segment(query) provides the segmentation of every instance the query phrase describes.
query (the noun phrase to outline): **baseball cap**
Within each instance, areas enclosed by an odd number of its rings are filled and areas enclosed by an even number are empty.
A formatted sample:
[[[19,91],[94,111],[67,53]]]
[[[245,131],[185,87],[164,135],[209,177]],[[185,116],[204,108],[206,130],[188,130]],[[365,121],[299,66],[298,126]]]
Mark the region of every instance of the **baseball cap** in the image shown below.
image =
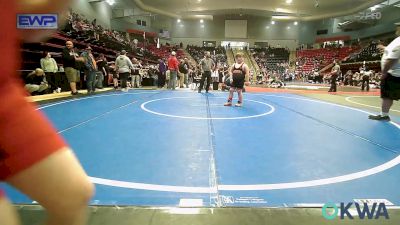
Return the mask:
[[[175,53],[177,52],[173,51],[172,50],[171,55],[175,56],[177,54]]]

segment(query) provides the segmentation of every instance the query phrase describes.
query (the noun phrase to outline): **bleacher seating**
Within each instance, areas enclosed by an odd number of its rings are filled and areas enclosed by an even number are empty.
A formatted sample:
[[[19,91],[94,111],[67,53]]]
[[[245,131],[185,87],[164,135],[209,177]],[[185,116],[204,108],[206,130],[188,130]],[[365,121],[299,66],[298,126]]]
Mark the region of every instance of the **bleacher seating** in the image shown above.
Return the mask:
[[[275,48],[269,47],[267,48],[261,48],[251,49],[251,52],[255,60],[262,71],[267,71],[276,72],[279,74],[283,74],[285,71],[289,66],[289,57],[290,53],[288,49],[282,48]]]
[[[199,63],[202,58],[204,57],[204,52],[209,51],[211,54],[214,61],[219,64],[223,66],[227,64],[227,60],[226,51],[223,47],[204,47],[192,46],[188,45],[187,47],[187,51],[196,62]]]
[[[309,73],[315,69],[319,70],[326,66],[330,64],[335,60],[341,61],[347,57],[351,53],[357,49],[350,47],[343,47],[339,48],[327,48],[315,49],[301,50],[296,52],[297,58],[296,66],[297,64],[296,73]]]
[[[351,55],[345,62],[346,63],[360,62],[367,61],[376,61],[381,59],[382,54],[377,47],[379,43],[373,42],[371,43],[356,54]]]

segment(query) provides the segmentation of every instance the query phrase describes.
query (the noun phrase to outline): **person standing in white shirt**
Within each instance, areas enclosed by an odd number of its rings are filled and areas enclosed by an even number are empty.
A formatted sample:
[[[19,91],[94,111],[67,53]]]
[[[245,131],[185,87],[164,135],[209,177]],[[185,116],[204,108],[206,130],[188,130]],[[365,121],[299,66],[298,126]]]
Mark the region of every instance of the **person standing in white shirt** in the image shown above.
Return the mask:
[[[381,87],[382,109],[381,114],[377,115],[370,115],[369,119],[375,120],[386,121],[390,121],[389,112],[394,100],[398,101],[400,98],[400,22],[395,24],[396,26],[396,34],[398,37],[391,42],[385,49],[382,57],[381,64],[382,75],[381,80]]]

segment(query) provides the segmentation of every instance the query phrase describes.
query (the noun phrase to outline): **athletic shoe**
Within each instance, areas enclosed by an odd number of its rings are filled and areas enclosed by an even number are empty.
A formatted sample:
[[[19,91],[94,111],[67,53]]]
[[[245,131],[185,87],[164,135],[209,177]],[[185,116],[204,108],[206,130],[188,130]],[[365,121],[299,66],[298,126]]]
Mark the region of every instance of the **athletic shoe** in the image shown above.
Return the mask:
[[[57,88],[57,93],[61,93],[61,88]]]
[[[226,106],[232,106],[232,102],[227,102],[223,105]]]
[[[124,92],[128,92],[128,89],[126,88],[122,88],[121,91]]]
[[[235,107],[242,107],[242,104],[241,103],[237,103],[236,105],[235,103]]]
[[[385,121],[389,121],[391,120],[389,116],[375,115],[370,115],[368,118],[372,120]]]
[[[201,93],[201,90],[198,90],[198,93]]]

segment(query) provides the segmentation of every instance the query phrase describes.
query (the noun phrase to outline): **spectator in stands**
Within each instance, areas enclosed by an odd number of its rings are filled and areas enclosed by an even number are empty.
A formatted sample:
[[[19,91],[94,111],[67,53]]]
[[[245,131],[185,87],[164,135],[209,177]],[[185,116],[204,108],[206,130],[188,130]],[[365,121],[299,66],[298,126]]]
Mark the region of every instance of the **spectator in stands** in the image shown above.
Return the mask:
[[[396,34],[398,37],[391,42],[385,49],[381,61],[381,69],[382,73],[381,82],[381,96],[382,100],[381,115],[372,115],[368,118],[374,120],[386,121],[390,121],[389,112],[394,100],[398,101],[400,98],[400,22],[396,24]]]
[[[140,68],[141,69],[143,67],[139,61],[135,58],[133,58],[132,61],[133,66],[132,71],[132,78],[131,83],[133,88],[140,88],[141,86]]]
[[[357,71],[357,72],[353,74],[352,82],[352,86],[358,86],[362,79],[361,77],[363,76],[360,74],[361,73]]]
[[[186,85],[186,88],[189,88],[189,78],[190,64],[189,60],[186,56],[184,59],[185,68],[184,72],[185,70],[184,77],[184,85]]]
[[[49,86],[46,80],[44,71],[42,69],[38,68],[36,69],[30,73],[29,73],[25,79],[25,89],[31,94],[35,92],[37,93],[41,93],[49,88]]]
[[[87,93],[89,94],[93,94],[95,92],[96,84],[96,79],[97,65],[94,57],[92,53],[92,49],[91,46],[88,46],[85,50],[81,55],[81,56],[84,60],[85,64],[85,68],[84,70],[86,78],[87,89]]]
[[[380,81],[381,79],[381,73],[379,72],[377,73],[375,73],[372,78],[370,82],[370,85],[374,88],[379,88],[381,83]]]
[[[348,85],[352,86],[353,84],[353,74],[351,70],[348,70],[345,75],[344,84],[345,86]]]
[[[180,88],[184,88],[185,82],[185,77],[188,72],[188,69],[187,64],[186,64],[184,59],[182,59],[180,60],[179,69],[179,86]]]
[[[337,92],[337,79],[340,75],[340,67],[338,63],[336,62],[334,62],[334,65],[332,69],[330,75],[330,77],[331,81],[330,79],[331,86],[328,92]]]
[[[200,61],[200,66],[202,74],[202,79],[201,77],[200,85],[198,91],[198,93],[201,93],[201,91],[204,85],[205,79],[207,79],[206,89],[206,93],[208,93],[211,82],[211,72],[215,70],[215,64],[213,60],[211,59],[211,55],[209,51],[208,50],[205,54],[204,58]]]
[[[370,80],[371,76],[372,78],[373,72],[372,70],[368,71],[364,71],[362,77],[362,82],[361,89],[363,92],[365,88],[367,92],[368,90],[369,92],[370,86],[369,87]]]
[[[98,69],[98,71],[101,73],[98,73],[98,77],[96,87],[100,89],[104,88],[102,87],[104,86],[108,86],[108,81],[109,69],[107,60],[104,55],[104,54],[101,53],[99,56],[98,60],[96,62]]]
[[[161,88],[163,88],[165,85],[166,77],[167,65],[165,64],[165,60],[161,59],[159,59],[158,71],[159,71],[158,83],[158,87]]]
[[[176,86],[177,74],[179,71],[179,62],[176,57],[176,52],[172,50],[171,55],[168,60],[168,70],[170,71],[169,82],[168,88],[174,90],[175,90]]]
[[[127,80],[130,74],[130,72],[133,68],[133,65],[131,61],[126,55],[127,52],[124,50],[122,50],[121,53],[122,54],[118,56],[115,62],[116,71],[117,71],[121,80],[121,91],[125,92],[129,91],[127,89]]]
[[[224,77],[226,71],[224,70],[227,69],[223,66],[220,66],[218,69],[218,90],[222,90],[222,86],[224,81],[223,77]]]
[[[45,51],[44,53],[44,57],[40,60],[41,67],[44,72],[45,72],[46,78],[46,79],[51,86],[51,91],[55,92],[56,93],[60,93],[61,91],[61,79],[60,74],[56,73],[58,72],[58,66],[54,58],[52,58],[50,52]]]
[[[63,54],[62,52],[64,70],[67,78],[70,84],[71,92],[72,95],[77,95],[78,93],[76,88],[76,84],[80,79],[78,71],[76,70],[77,62],[83,62],[84,60],[85,59],[79,57],[79,56],[74,48],[72,41],[68,41],[66,42],[66,46],[63,50]]]
[[[119,75],[116,69],[116,67],[115,62],[111,64],[109,69],[112,75],[113,81],[113,85],[115,90],[119,89],[118,88],[118,81]]]

